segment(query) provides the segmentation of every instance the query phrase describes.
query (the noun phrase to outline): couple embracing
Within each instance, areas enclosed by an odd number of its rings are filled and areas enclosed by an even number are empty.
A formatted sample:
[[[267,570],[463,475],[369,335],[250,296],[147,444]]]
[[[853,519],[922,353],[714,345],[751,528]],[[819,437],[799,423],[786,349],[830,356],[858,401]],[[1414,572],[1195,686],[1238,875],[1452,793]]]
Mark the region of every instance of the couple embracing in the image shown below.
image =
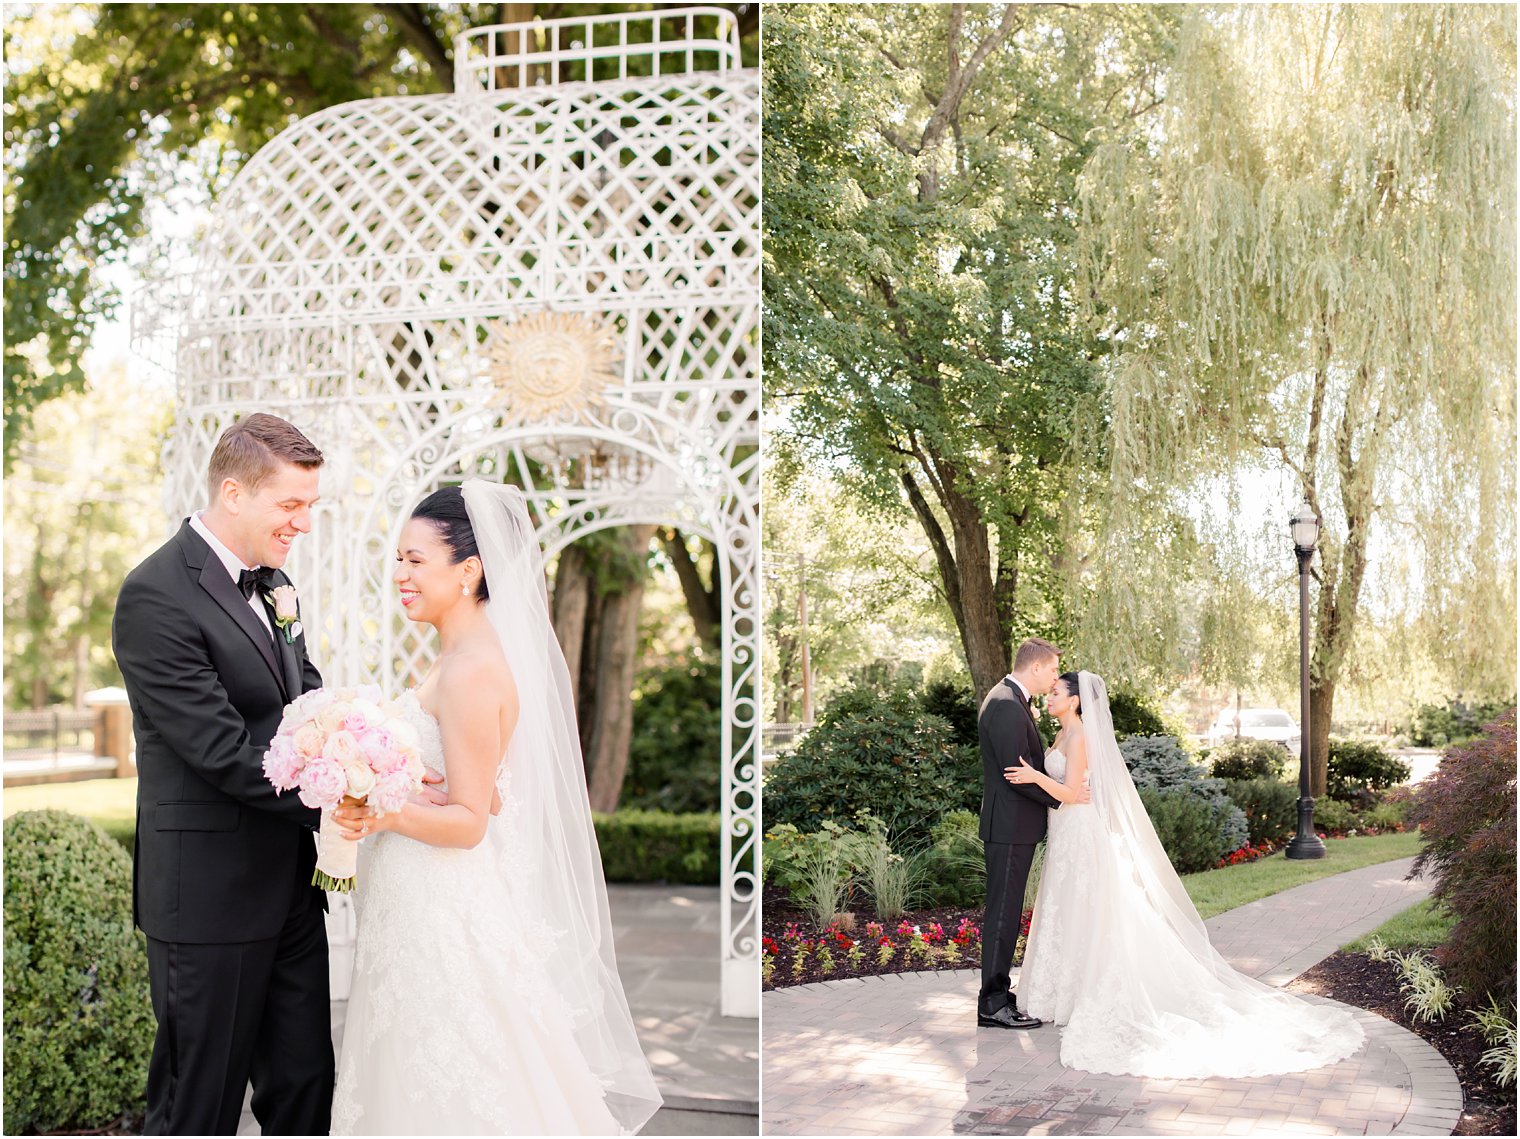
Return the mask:
[[[987,890],[978,1027],[1037,1030],[1047,1019],[1061,1027],[1061,1062],[1066,1067],[1100,1073],[1165,1078],[1246,1077],[1302,1071],[1342,1060],[1361,1048],[1364,1032],[1348,1012],[1292,997],[1233,970],[1218,953],[1153,829],[1116,742],[1105,682],[1092,672],[1061,672],[1058,648],[1034,637],[1019,645],[1012,672],[984,699],[978,722],[985,783],[979,832],[986,848]],[[1026,884],[1036,845],[1043,837],[1047,849],[1019,980],[1020,1010],[1010,979]],[[1061,728],[1049,752],[1043,747],[1032,700],[1042,695]]]
[[[439,651],[427,678],[394,705],[418,733],[427,784],[402,810],[381,816],[351,799],[336,813],[345,838],[359,843],[358,940],[340,1062],[333,1059],[323,891],[312,885],[319,811],[275,790],[263,773],[263,757],[288,705],[323,682],[309,657],[294,586],[282,571],[293,542],[310,529],[323,455],[296,427],[272,415],[252,414],[223,433],[208,464],[208,505],[129,575],[119,594],[112,641],[132,705],[139,775],[133,918],[147,936],[151,996],[158,1029],[148,1073],[148,1134],[235,1134],[247,1085],[263,1134],[611,1134],[636,1132],[661,1103],[616,971],[606,893],[586,792],[568,673],[548,617],[543,562],[521,491],[476,480],[428,495],[401,529],[393,578],[406,618],[436,630]],[[371,610],[383,599],[349,599]]]

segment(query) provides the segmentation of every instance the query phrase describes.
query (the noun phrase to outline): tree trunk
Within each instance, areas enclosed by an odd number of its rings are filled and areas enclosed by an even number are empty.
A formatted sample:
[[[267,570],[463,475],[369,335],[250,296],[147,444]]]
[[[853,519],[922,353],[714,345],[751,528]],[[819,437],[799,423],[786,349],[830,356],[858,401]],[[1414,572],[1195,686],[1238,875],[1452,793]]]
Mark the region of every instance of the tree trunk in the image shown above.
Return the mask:
[[[1006,565],[1001,566],[994,581],[988,530],[974,501],[953,487],[954,472],[946,462],[936,461],[930,484],[951,522],[951,534],[947,536],[912,473],[904,471],[903,482],[915,512],[934,549],[945,596],[959,632],[978,701],[1006,675],[1011,664],[1012,587],[1017,575]]]
[[[717,652],[721,644],[721,609],[716,588],[704,582],[697,564],[687,548],[685,536],[676,528],[664,528],[660,533],[661,544],[674,567],[699,639],[706,649]],[[712,549],[710,544],[703,542],[704,548]]]
[[[1310,751],[1310,795],[1316,799],[1325,795],[1327,787],[1328,749],[1335,688],[1335,680],[1316,678],[1311,671],[1310,690],[1310,722],[1304,730],[1309,731]]]
[[[578,702],[581,688],[581,671],[582,652],[588,620],[592,581],[584,549],[576,543],[563,549],[557,565],[552,609],[555,631],[565,656],[569,675],[574,689],[573,694]]]
[[[640,573],[616,591],[608,591],[601,597],[592,656],[595,700],[583,725],[590,802],[593,810],[612,813],[617,807],[627,769],[632,728],[632,691],[638,659],[638,624],[647,575]],[[647,550],[656,528],[651,524],[628,527],[618,535],[632,555]]]

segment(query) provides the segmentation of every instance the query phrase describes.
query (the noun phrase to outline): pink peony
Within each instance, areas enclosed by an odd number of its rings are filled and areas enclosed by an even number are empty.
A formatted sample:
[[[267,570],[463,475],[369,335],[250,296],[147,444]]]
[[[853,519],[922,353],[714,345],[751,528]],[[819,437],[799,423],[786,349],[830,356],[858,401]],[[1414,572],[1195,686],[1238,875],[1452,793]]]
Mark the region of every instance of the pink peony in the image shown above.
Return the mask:
[[[367,801],[377,811],[388,813],[400,811],[417,789],[416,783],[404,769],[397,771],[391,771],[381,776]]]
[[[306,761],[295,749],[289,737],[278,734],[271,742],[263,762],[263,770],[266,777],[278,792],[293,790],[298,784],[299,778]]]
[[[324,809],[338,806],[348,788],[348,779],[343,767],[338,763],[322,757],[307,763],[301,777],[299,796],[303,804]]]
[[[398,743],[396,735],[385,726],[372,726],[358,734],[360,750],[370,764],[380,770],[394,766]]]

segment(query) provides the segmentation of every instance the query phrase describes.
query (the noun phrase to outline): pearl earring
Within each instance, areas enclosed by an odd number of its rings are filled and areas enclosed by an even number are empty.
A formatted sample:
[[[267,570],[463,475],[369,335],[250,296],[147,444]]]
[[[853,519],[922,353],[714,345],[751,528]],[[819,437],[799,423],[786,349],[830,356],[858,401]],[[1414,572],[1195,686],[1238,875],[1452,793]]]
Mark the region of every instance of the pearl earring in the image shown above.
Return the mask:
[[[467,582],[461,583],[461,596],[468,596],[471,591]]]

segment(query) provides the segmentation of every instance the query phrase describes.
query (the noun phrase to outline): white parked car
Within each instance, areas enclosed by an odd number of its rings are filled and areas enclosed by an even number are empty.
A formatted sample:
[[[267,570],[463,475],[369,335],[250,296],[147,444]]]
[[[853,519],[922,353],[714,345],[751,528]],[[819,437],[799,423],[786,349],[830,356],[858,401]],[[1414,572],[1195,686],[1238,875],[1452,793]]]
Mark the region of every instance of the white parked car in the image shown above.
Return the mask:
[[[1288,713],[1279,709],[1263,708],[1246,708],[1239,711],[1238,737],[1270,741],[1280,744],[1292,755],[1300,754],[1301,734],[1299,726]],[[1208,734],[1209,747],[1217,746],[1237,737],[1236,712],[1235,708],[1227,708],[1219,713]]]

